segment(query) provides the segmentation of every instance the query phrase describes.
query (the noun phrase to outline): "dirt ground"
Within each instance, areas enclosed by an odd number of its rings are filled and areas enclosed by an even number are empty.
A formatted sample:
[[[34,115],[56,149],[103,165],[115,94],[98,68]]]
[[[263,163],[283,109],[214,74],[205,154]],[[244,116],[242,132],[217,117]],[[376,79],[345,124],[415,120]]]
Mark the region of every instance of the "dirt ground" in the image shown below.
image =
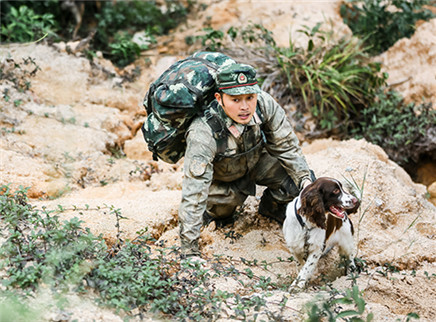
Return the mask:
[[[154,237],[171,245],[178,245],[177,211],[181,196],[183,160],[175,165],[152,161],[139,129],[146,116],[142,106],[142,99],[151,81],[173,62],[191,50],[183,41],[185,35],[200,30],[208,22],[215,28],[243,25],[248,21],[259,22],[273,32],[278,44],[285,45],[290,36],[299,37],[295,32],[299,27],[331,19],[339,34],[349,32],[339,19],[337,1],[211,1],[205,12],[189,19],[187,23],[162,39],[161,46],[144,54],[135,64],[143,70],[135,82],[124,82],[123,77],[133,66],[121,71],[102,58],[96,58],[93,65],[79,54],[71,55],[51,46],[40,44],[0,46],[0,59],[12,58],[18,63],[22,58],[33,57],[41,69],[31,81],[31,90],[23,93],[13,89],[10,81],[0,80],[0,93],[8,88],[9,101],[1,100],[0,172],[2,184],[30,186],[29,196],[35,206],[53,208],[61,205],[68,210],[62,214],[66,219],[78,214],[71,210],[75,207],[88,208],[79,216],[94,233],[102,233],[109,242],[116,237],[115,217],[96,209],[109,206],[120,208],[125,219],[121,222],[122,238],[132,238],[138,230],[147,227]],[[381,148],[362,140],[337,141],[325,139],[302,144],[304,154],[317,176],[331,176],[343,181],[354,180],[364,187],[360,211],[351,217],[355,227],[356,255],[366,261],[366,271],[356,280],[367,304],[367,311],[374,313],[374,321],[405,321],[407,313],[416,312],[422,321],[436,321],[436,208],[428,198],[436,198],[435,173],[426,172],[426,185],[415,183],[403,169],[390,160]],[[289,257],[279,225],[258,216],[257,210],[260,188],[257,197],[250,197],[241,210],[241,215],[233,226],[217,229],[211,226],[202,231],[202,250],[208,260],[218,254],[233,259],[237,265],[239,258],[270,262]],[[411,101],[423,97],[436,103],[436,80],[432,72],[436,55],[436,19],[420,25],[412,39],[403,39],[377,59],[382,61],[392,83],[402,82],[396,88]],[[269,307],[277,307],[283,297],[289,298],[283,314],[289,322],[303,319],[301,307],[318,296],[329,296],[320,288],[326,283],[339,290],[349,288],[352,282],[340,272],[337,253],[333,251],[321,260],[315,279],[306,290],[296,294],[274,291],[268,299]],[[66,309],[70,320],[87,321],[121,321],[122,317],[109,310],[97,307],[91,300],[71,295],[70,306]],[[280,283],[278,276],[296,276],[297,271],[294,263],[275,263],[270,272],[256,271],[260,275],[265,275]],[[243,287],[225,279],[215,282],[218,288],[233,290]],[[122,145],[125,158],[115,158],[108,152],[118,145]],[[58,320],[62,318],[62,312],[48,312],[45,319]],[[234,240],[225,237],[232,231],[240,237]],[[396,267],[395,271],[386,272],[386,264]]]

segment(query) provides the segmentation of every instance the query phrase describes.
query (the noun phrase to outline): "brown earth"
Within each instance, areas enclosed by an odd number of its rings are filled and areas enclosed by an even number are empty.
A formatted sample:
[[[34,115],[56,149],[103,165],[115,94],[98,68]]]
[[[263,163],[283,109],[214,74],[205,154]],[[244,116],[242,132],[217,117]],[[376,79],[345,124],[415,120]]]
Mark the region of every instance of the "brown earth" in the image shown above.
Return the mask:
[[[337,12],[338,1],[207,1],[209,6],[160,42],[163,46],[143,54],[150,62],[139,59],[136,63],[143,71],[135,82],[125,82],[123,77],[132,67],[119,71],[103,58],[95,58],[94,65],[79,55],[71,55],[46,45],[1,45],[0,50],[2,65],[9,56],[17,62],[28,56],[33,57],[41,69],[31,81],[31,90],[23,93],[14,89],[8,80],[0,80],[0,93],[9,88],[9,101],[2,99],[0,109],[1,137],[0,144],[1,162],[0,166],[1,184],[11,183],[13,187],[29,186],[33,205],[55,209],[59,205],[68,210],[61,215],[68,218],[78,215],[94,233],[102,233],[108,242],[116,239],[115,217],[110,214],[110,206],[120,208],[126,219],[121,222],[122,238],[132,238],[138,230],[148,227],[153,236],[172,245],[178,243],[177,212],[181,191],[183,160],[176,165],[152,161],[139,128],[145,117],[142,105],[142,99],[150,82],[173,62],[193,49],[183,44],[184,37],[200,30],[208,24],[215,28],[245,25],[250,21],[263,23],[274,35],[279,45],[285,45],[291,34],[295,39],[301,36],[294,32],[303,25],[312,25],[330,18],[339,33],[348,33]],[[436,250],[436,207],[425,198],[427,192],[436,200],[435,173],[422,171],[425,185],[414,183],[403,169],[390,160],[382,149],[363,140],[335,141],[326,139],[303,144],[303,150],[311,167],[317,175],[352,180],[364,186],[361,210],[351,218],[356,229],[356,255],[367,262],[367,272],[360,275],[357,282],[367,304],[367,310],[374,313],[375,321],[405,320],[407,313],[417,312],[423,321],[436,320],[435,268]],[[214,229],[210,226],[202,232],[202,249],[207,258],[220,254],[231,257],[237,267],[244,269],[238,258],[272,262],[289,257],[279,226],[257,215],[258,198],[250,197],[244,205],[241,216],[232,227]],[[420,25],[412,39],[401,39],[387,52],[377,58],[384,62],[383,68],[390,73],[390,80],[411,102],[421,97],[436,102],[436,81],[433,70],[436,45],[435,20]],[[321,260],[317,274],[326,278],[316,278],[307,290],[296,294],[274,291],[268,299],[270,307],[276,308],[283,297],[289,298],[283,313],[288,321],[303,320],[302,307],[317,296],[329,296],[319,289],[326,281],[339,290],[349,288],[352,282],[340,274],[337,254],[333,251]],[[89,300],[72,295],[67,310],[70,320],[121,321],[121,317],[109,310],[99,308]],[[268,273],[259,267],[252,270],[257,274],[268,276],[279,282],[278,275],[296,277],[296,266],[292,263],[275,263]],[[215,281],[218,288],[243,292],[242,286],[229,279]],[[59,313],[48,310],[45,320],[60,320]],[[234,241],[225,237],[231,230],[242,236]],[[126,157],[117,159],[112,154],[119,146]],[[386,273],[386,263],[399,271]],[[74,208],[82,208],[80,216]],[[40,300],[34,306],[42,305]]]

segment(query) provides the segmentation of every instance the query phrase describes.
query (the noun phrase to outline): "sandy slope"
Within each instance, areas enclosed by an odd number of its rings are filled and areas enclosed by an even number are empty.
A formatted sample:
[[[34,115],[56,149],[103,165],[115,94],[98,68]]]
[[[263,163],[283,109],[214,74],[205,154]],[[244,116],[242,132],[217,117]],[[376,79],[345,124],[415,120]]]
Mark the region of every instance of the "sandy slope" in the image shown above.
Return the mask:
[[[141,102],[150,81],[174,61],[188,48],[178,41],[186,32],[198,30],[210,16],[211,25],[216,28],[245,23],[249,20],[262,23],[273,31],[279,43],[286,43],[290,33],[303,24],[314,24],[323,17],[332,17],[340,30],[344,28],[338,21],[336,1],[235,1],[212,1],[206,11],[177,30],[154,55],[149,66],[141,60],[136,63],[142,67],[142,74],[136,82],[126,84],[107,61],[98,58],[92,67],[85,58],[72,56],[44,45],[0,46],[0,57],[11,57],[19,63],[21,57],[33,56],[41,70],[32,81],[32,90],[24,94],[14,90],[8,81],[0,81],[0,91],[9,88],[10,101],[2,103],[0,110],[1,134],[0,147],[1,159],[0,170],[2,182],[31,187],[29,194],[36,206],[54,208],[61,204],[64,209],[63,218],[79,216],[92,231],[103,234],[109,243],[113,241],[117,233],[111,207],[118,208],[127,219],[121,221],[122,238],[133,238],[137,231],[147,227],[154,236],[170,245],[178,243],[177,210],[180,199],[183,161],[174,166],[152,161],[138,128],[145,118]],[[367,262],[367,272],[362,274],[357,281],[370,310],[375,314],[375,321],[402,319],[409,312],[417,312],[424,321],[436,320],[435,268],[436,248],[436,208],[425,199],[426,187],[412,182],[408,174],[389,159],[382,149],[364,141],[345,141],[319,140],[302,147],[310,165],[318,176],[353,179],[364,188],[361,210],[352,217],[356,230],[356,254]],[[212,226],[202,231],[202,249],[207,258],[220,254],[233,259],[238,268],[245,269],[239,258],[272,262],[289,257],[279,226],[257,216],[258,199],[251,197],[245,204],[240,217],[233,226],[215,230]],[[350,288],[350,281],[340,273],[336,252],[331,253],[319,263],[318,276],[306,291],[291,295],[276,290],[268,300],[273,308],[285,296],[289,298],[284,314],[290,320],[301,320],[301,307],[317,295],[329,296],[318,289],[327,281],[338,289]],[[423,41],[403,40],[381,58],[387,63],[386,69],[397,79],[402,70],[406,74],[410,65],[428,70],[433,61],[421,58],[434,50],[434,39],[430,34],[426,52]],[[77,320],[116,321],[120,319],[117,315],[73,296],[68,310]],[[295,277],[296,269],[293,263],[275,263],[269,273],[256,268],[256,274],[266,275],[279,282],[281,278]],[[425,76],[418,82],[412,82],[415,94],[420,87],[433,98],[434,80]],[[224,279],[216,282],[220,288],[233,290],[242,288],[234,280]],[[108,152],[118,143],[124,147],[125,158],[116,159]],[[400,272],[383,275],[379,273],[385,263],[396,266]],[[433,21],[421,26],[424,34],[434,25]],[[231,231],[241,235],[236,241],[226,237]],[[407,57],[411,62],[402,66],[400,57]],[[54,200],[38,200],[49,196],[58,198]],[[110,77],[104,70],[114,73],[117,77]],[[13,106],[16,100],[22,100],[18,106]]]

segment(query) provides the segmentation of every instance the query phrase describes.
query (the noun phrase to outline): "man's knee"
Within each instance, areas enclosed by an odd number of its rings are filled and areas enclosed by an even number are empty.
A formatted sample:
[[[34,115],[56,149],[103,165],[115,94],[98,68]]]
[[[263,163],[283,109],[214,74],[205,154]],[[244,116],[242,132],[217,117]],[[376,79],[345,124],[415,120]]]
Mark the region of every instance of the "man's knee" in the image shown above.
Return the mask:
[[[238,189],[235,184],[229,183],[221,183],[217,184],[215,183],[210,187],[209,192],[207,204],[207,211],[209,215],[218,218],[223,218],[227,217],[232,216],[235,210],[238,206],[242,205],[245,200],[248,197]]]

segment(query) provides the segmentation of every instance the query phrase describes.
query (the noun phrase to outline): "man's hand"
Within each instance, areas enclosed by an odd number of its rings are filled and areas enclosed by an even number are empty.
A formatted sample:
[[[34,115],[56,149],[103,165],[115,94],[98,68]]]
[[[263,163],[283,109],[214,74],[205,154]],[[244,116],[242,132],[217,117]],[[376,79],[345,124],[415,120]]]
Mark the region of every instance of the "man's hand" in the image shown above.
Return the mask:
[[[308,179],[303,179],[305,180],[301,183],[301,187],[300,191],[303,191],[306,187],[312,183],[313,182]]]

